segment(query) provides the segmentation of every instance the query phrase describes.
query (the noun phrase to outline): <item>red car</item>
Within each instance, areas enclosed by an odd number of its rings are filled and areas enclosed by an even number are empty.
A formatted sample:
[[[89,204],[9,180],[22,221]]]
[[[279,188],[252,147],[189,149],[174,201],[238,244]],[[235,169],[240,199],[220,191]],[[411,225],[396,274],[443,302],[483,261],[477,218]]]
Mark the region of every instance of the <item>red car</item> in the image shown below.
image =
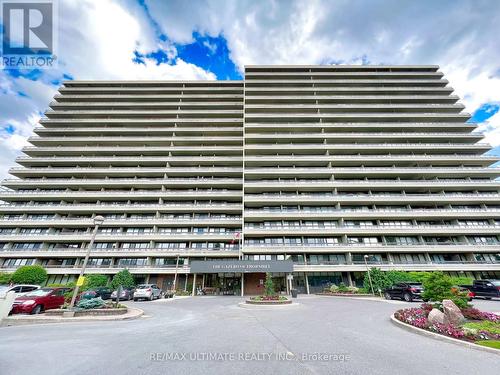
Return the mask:
[[[35,290],[19,297],[15,299],[11,312],[13,313],[38,314],[45,310],[61,308],[65,301],[64,295],[72,289],[66,288],[40,288],[42,289]]]

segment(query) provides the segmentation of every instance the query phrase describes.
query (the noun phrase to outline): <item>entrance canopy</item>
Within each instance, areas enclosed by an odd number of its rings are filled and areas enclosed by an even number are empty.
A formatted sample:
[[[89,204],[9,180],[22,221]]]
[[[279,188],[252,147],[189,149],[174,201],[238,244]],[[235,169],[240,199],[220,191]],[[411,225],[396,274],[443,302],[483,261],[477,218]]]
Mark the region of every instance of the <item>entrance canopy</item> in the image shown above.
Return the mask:
[[[248,260],[220,260],[215,261],[191,261],[190,268],[191,273],[211,273],[232,272],[245,273],[280,272],[288,273],[293,272],[293,260],[287,260],[280,261],[276,260],[260,261]]]

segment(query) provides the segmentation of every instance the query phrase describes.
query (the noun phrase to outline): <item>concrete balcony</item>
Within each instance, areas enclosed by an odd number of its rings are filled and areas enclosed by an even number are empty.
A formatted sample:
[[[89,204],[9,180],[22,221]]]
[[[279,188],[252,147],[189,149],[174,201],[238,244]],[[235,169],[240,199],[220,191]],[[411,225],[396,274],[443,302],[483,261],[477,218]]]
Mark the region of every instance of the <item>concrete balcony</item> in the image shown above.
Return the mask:
[[[46,128],[68,127],[75,126],[82,127],[87,126],[89,127],[112,126],[135,127],[140,126],[148,127],[155,126],[179,126],[179,128],[186,126],[196,126],[208,124],[211,126],[225,127],[236,126],[243,126],[243,118],[189,118],[164,118],[160,119],[156,118],[139,118],[119,119],[115,118],[97,119],[99,118],[89,119],[78,118],[76,119],[50,119],[46,117],[42,117],[39,122],[42,125]]]
[[[176,136],[170,137],[148,136],[144,137],[124,136],[110,136],[88,137],[76,137],[71,136],[65,137],[43,137],[33,136],[27,139],[32,145],[50,145],[57,146],[62,144],[67,145],[82,145],[86,146],[94,144],[101,145],[137,145],[171,144],[172,146],[205,145],[242,145],[244,139],[239,136],[235,137],[231,136],[214,136],[184,137]]]
[[[65,178],[48,180],[43,178],[30,180],[16,179],[7,179],[1,182],[3,186],[15,189],[22,188],[84,188],[161,188],[167,185],[172,188],[211,187],[223,187],[231,189],[242,188],[242,178],[188,178],[128,178],[108,179],[110,178],[98,179],[82,178],[72,179]]]
[[[113,145],[99,146],[73,146],[33,147],[29,146],[22,149],[24,153],[30,156],[46,155],[50,156],[59,155],[75,155],[80,156],[83,154],[97,154],[102,156],[107,155],[135,155],[139,156],[144,155],[159,155],[164,156],[170,154],[174,156],[190,155],[195,156],[205,155],[209,156],[218,155],[242,155],[243,151],[241,146],[214,145],[210,146],[203,145],[186,147],[187,146],[149,146],[145,145],[139,146],[117,146]]]
[[[369,190],[373,191],[384,190],[399,191],[403,190],[407,191],[426,191],[437,192],[460,191],[470,189],[482,191],[500,190],[500,182],[490,179],[483,180],[455,179],[404,180],[396,179],[344,180],[318,179],[277,180],[271,179],[267,180],[251,180],[245,181],[245,193],[252,193],[276,191],[319,191],[332,190],[336,188],[346,191],[350,191]]]
[[[500,176],[500,168],[485,168],[463,167],[448,168],[434,167],[420,168],[416,167],[400,168],[366,168],[362,167],[354,168],[343,167],[333,168],[266,168],[245,168],[245,179],[258,179],[267,178],[270,176],[283,178],[290,177],[328,178],[332,176],[339,177],[356,177],[360,178],[371,177],[383,177],[394,176],[404,178],[415,176],[424,177],[492,177],[492,178]]]
[[[309,79],[313,80],[332,79],[337,77],[355,79],[423,79],[440,79],[443,77],[443,73],[435,71],[354,71],[346,70],[335,71],[326,69],[313,71],[308,71],[305,69],[301,71],[245,71],[245,79],[248,81],[259,79],[284,79],[288,80],[293,79]]]
[[[257,114],[251,113],[245,113],[245,122],[248,123],[258,122],[279,123],[303,122],[307,120],[311,122],[368,122],[431,122],[467,122],[472,116],[467,113],[450,114],[446,113],[394,113],[390,112],[384,113],[302,113],[282,113],[276,112],[274,113],[261,113]]]
[[[430,104],[420,103],[400,104],[402,103],[378,104],[365,104],[357,103],[341,104],[331,103],[325,104],[315,103],[311,104],[299,103],[250,103],[245,100],[245,117],[251,114],[255,114],[259,113],[266,114],[282,113],[287,115],[294,114],[320,114],[343,113],[355,114],[360,113],[376,113],[380,112],[385,113],[455,113],[459,113],[466,108],[461,104],[444,104],[432,103]]]
[[[118,102],[144,102],[155,101],[171,103],[183,103],[183,101],[192,102],[206,102],[210,103],[215,102],[238,102],[243,101],[243,93],[239,94],[220,94],[216,92],[212,92],[208,95],[192,94],[148,94],[144,93],[138,94],[125,94],[117,95],[101,94],[93,95],[79,94],[73,95],[65,94],[67,95],[56,94],[53,99],[60,103],[84,102],[88,103],[109,102],[117,103]]]
[[[420,87],[416,86],[394,87],[386,86],[356,87],[347,85],[326,87],[322,85],[314,85],[310,84],[309,86],[285,87],[266,87],[258,86],[254,87],[249,85],[245,86],[245,100],[253,97],[262,95],[279,97],[298,96],[302,96],[306,97],[317,94],[320,95],[384,95],[441,95],[445,96],[453,94],[454,89],[451,87],[426,87],[424,86]]]
[[[253,79],[245,81],[245,93],[247,88],[258,87],[272,88],[277,87],[333,87],[337,86],[346,87],[423,87],[444,87],[448,85],[449,81],[445,79],[333,79],[318,80],[304,79]]]
[[[147,100],[149,101],[138,101],[116,102],[112,99],[108,101],[81,102],[83,101],[63,102],[53,101],[49,103],[49,107],[56,111],[79,110],[86,111],[90,108],[97,110],[104,109],[112,111],[125,109],[128,110],[134,109],[141,110],[154,110],[158,109],[169,110],[186,111],[211,110],[219,112],[220,110],[227,111],[225,110],[243,111],[243,97],[238,100],[232,101],[200,101],[194,102],[190,100],[171,102]]]
[[[372,122],[362,123],[358,122],[348,123],[331,123],[319,122],[317,123],[255,123],[245,124],[245,130],[246,134],[257,133],[263,133],[280,131],[287,132],[300,132],[312,134],[321,133],[332,133],[361,131],[371,131],[375,132],[386,131],[421,132],[424,130],[432,132],[440,131],[453,132],[470,132],[477,127],[475,124],[467,123],[434,123],[430,122],[410,123],[402,123]]]
[[[200,200],[198,199],[216,200],[241,201],[243,195],[241,190],[235,190],[220,189],[216,190],[181,191],[177,192],[156,190],[144,191],[64,191],[57,191],[53,192],[49,191],[10,191],[0,190],[0,200],[7,201],[32,200],[36,201],[53,200],[95,200],[104,201],[116,199],[129,199],[133,200],[160,198],[166,200]]]
[[[475,143],[483,139],[483,135],[467,133],[445,132],[428,132],[424,133],[408,132],[379,132],[359,133],[353,132],[349,133],[345,132],[337,133],[309,133],[295,132],[292,134],[284,133],[269,133],[259,134],[249,133],[245,134],[245,140],[246,144],[258,143],[261,144],[273,144],[277,142],[284,143],[287,141],[290,143],[295,142],[313,143],[315,141],[321,143],[343,143],[347,141],[360,141],[364,143],[379,143],[382,141],[395,142],[395,143],[407,140],[413,143],[417,141],[421,141],[425,142],[431,140],[438,142],[446,141],[460,143]]]
[[[390,155],[319,155],[282,155],[278,156],[270,155],[263,156],[253,155],[249,155],[245,157],[245,165],[250,167],[269,166],[273,163],[277,165],[314,166],[320,164],[326,165],[327,163],[331,163],[336,166],[391,166],[395,165],[402,166],[413,166],[425,164],[436,166],[437,165],[445,166],[450,164],[453,165],[461,164],[466,166],[470,164],[474,166],[481,166],[486,167],[500,160],[499,156],[471,155],[403,155],[400,154]]]
[[[214,241],[229,242],[235,239],[235,233],[196,233],[192,232],[184,233],[162,233],[158,232],[142,233],[134,233],[121,232],[112,234],[98,233],[96,237],[96,241],[119,242],[126,242],[155,241],[159,242],[164,241]],[[25,234],[21,233],[8,235],[0,234],[0,241],[9,242],[9,241],[20,242],[36,242],[67,243],[69,242],[78,243],[89,241],[91,236],[91,232],[81,233],[65,233],[61,232],[56,234]]]
[[[479,219],[500,218],[500,208],[478,209],[411,209],[363,209],[357,210],[335,209],[331,208],[320,211],[301,210],[291,211],[266,211],[262,209],[245,209],[245,220],[250,221],[278,220],[335,219],[343,218],[346,219],[393,219],[397,220],[402,219],[449,219],[453,218],[462,219]]]
[[[91,258],[113,258],[136,257],[192,257],[205,256],[210,257],[214,256],[221,257],[231,257],[238,256],[238,249],[210,249],[188,248],[167,249],[167,248],[132,249],[120,248],[112,248],[110,249],[91,249]],[[0,249],[0,258],[83,258],[85,257],[86,252],[86,248],[56,248],[52,249],[30,251],[7,249]]]
[[[360,204],[361,203],[371,204],[382,203],[422,203],[437,202],[440,204],[448,203],[471,204],[477,203],[500,204],[500,194],[436,194],[354,194],[350,195],[346,194],[322,194],[320,195],[303,193],[298,195],[296,194],[267,194],[245,194],[245,204],[249,207],[256,207],[259,205],[301,204],[314,205],[330,205],[335,202]],[[0,192],[0,200],[3,196]]]
[[[102,213],[135,213],[176,212],[183,213],[202,212],[232,213],[241,215],[242,209],[242,204],[225,203],[213,204],[189,204],[185,202],[176,204],[158,204],[154,203],[134,204],[95,204],[91,203],[85,204],[84,203],[72,204],[0,204],[0,213],[23,213],[27,212],[34,213],[77,213],[92,214],[97,212]]]
[[[92,110],[88,109],[86,110],[57,110],[59,111],[49,110],[45,111],[44,115],[48,118],[100,118],[104,119],[111,118],[120,118],[124,119],[141,117],[144,118],[225,118],[243,118],[243,110],[224,110],[220,109],[208,110]]]
[[[188,177],[195,176],[214,176],[241,177],[242,173],[242,168],[220,167],[210,167],[205,167],[123,167],[95,168],[80,167],[66,168],[11,168],[9,171],[10,174],[17,177],[38,177],[47,176],[58,177],[66,176],[70,177],[75,176],[96,177],[117,176],[129,177],[140,176],[184,176]]]
[[[252,245],[244,245],[243,254],[303,254],[326,253],[338,253],[344,252],[368,254],[372,253],[389,252],[396,251],[406,253],[448,253],[446,252],[460,253],[475,252],[473,253],[486,252],[496,252],[500,251],[500,244],[496,245],[462,244],[444,245],[430,244],[408,245],[386,245],[380,244],[370,246],[353,244],[342,244],[322,246],[315,245],[297,246],[278,245],[272,246],[268,244],[260,246]],[[363,261],[362,265],[366,268]]]
[[[377,236],[384,235],[411,235],[415,236],[422,235],[441,235],[439,234],[476,235],[484,234],[493,235],[497,235],[500,231],[500,225],[464,226],[466,225],[423,225],[393,226],[387,226],[377,225],[361,227],[347,226],[332,226],[320,228],[314,228],[303,225],[299,227],[295,226],[291,227],[286,226],[280,227],[245,228],[244,232],[245,238],[256,237],[297,236],[325,236],[356,235],[373,235]]]
[[[500,263],[472,262],[462,261],[464,262],[451,262],[435,263],[431,262],[427,263],[389,263],[385,262],[375,263],[369,263],[369,267],[375,267],[379,268],[383,271],[395,270],[416,271],[453,271],[457,272],[468,271],[500,271]],[[304,265],[294,265],[294,272],[344,272],[348,271],[361,272],[366,272],[366,266],[363,262],[362,264],[326,264],[316,265],[312,264]]]
[[[63,136],[70,135],[88,135],[92,136],[96,134],[104,134],[137,135],[150,134],[154,135],[181,136],[219,136],[243,136],[243,126],[234,126],[214,127],[208,126],[201,129],[198,127],[174,127],[168,126],[146,127],[125,126],[107,127],[75,127],[53,127],[49,128],[41,127],[35,127],[34,132],[35,134],[52,136],[57,135]]]
[[[377,95],[311,95],[310,91],[301,95],[289,95],[285,96],[267,95],[263,92],[262,95],[249,95],[244,98],[244,102],[249,105],[260,104],[287,104],[291,103],[306,104],[340,104],[344,103],[351,104],[413,104],[417,103],[440,104],[456,104],[460,98],[455,95]]]
[[[487,143],[465,144],[439,143],[362,143],[330,144],[308,143],[266,144],[245,144],[245,151],[246,155],[268,155],[285,154],[304,155],[323,154],[327,151],[333,154],[372,154],[392,155],[404,152],[406,154],[412,152],[420,154],[445,154],[449,153],[458,154],[482,154],[490,150],[491,146]]]
[[[170,219],[158,217],[153,217],[149,218],[124,218],[118,219],[106,218],[104,227],[150,227],[154,226],[171,227],[201,226],[220,227],[225,227],[240,228],[242,224],[242,218],[223,218],[211,217],[206,219],[188,218],[180,218]],[[28,218],[20,218],[16,219],[10,218],[0,218],[0,227],[52,227],[54,228],[65,227],[71,228],[86,227],[94,228],[93,218],[77,218],[55,217],[53,218],[36,219]]]
[[[132,157],[122,156],[91,156],[69,157],[60,156],[44,157],[19,157],[15,159],[17,163],[24,166],[68,166],[86,164],[84,165],[105,166],[136,166],[140,165],[149,166],[163,166],[168,165],[172,167],[179,166],[194,166],[205,165],[209,167],[217,165],[220,166],[242,166],[243,158],[240,156],[196,156],[136,156]]]

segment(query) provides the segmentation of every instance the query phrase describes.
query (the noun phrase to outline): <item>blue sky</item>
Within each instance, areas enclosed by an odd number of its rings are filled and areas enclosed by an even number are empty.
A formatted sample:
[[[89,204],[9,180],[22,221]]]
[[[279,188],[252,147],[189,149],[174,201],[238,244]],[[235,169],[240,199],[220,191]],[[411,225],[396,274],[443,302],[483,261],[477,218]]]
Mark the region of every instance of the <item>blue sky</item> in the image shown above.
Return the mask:
[[[17,156],[63,80],[68,79],[241,79],[245,64],[438,64],[471,116],[470,122],[478,123],[478,129],[494,147],[493,153],[500,155],[500,50],[497,39],[500,16],[500,2],[493,0],[448,0],[434,1],[386,0],[288,1],[282,0],[258,1],[216,1],[200,0],[184,1],[132,0],[59,0],[58,5],[58,67],[54,69],[24,71],[0,69],[0,177],[4,177]]]

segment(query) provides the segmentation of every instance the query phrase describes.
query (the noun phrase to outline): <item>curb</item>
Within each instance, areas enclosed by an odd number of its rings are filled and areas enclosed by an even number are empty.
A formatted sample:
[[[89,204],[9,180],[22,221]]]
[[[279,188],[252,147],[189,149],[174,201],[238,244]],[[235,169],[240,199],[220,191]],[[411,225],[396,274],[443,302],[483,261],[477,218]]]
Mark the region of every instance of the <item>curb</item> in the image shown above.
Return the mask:
[[[395,318],[393,313],[390,318],[391,322],[395,325],[400,327],[408,331],[416,333],[420,335],[430,337],[434,339],[446,342],[476,350],[492,353],[500,356],[500,350],[483,346],[473,343],[464,341],[432,332],[416,327],[410,325],[406,323],[402,322]]]
[[[0,322],[0,327],[16,326],[38,324],[68,323],[89,322],[97,322],[118,321],[133,320],[141,317],[144,313],[143,309],[133,308],[129,308],[129,312],[125,314],[113,316],[81,317],[77,317],[63,318],[58,316],[56,317],[34,317],[29,315],[21,318],[14,318],[10,317],[6,318]]]

